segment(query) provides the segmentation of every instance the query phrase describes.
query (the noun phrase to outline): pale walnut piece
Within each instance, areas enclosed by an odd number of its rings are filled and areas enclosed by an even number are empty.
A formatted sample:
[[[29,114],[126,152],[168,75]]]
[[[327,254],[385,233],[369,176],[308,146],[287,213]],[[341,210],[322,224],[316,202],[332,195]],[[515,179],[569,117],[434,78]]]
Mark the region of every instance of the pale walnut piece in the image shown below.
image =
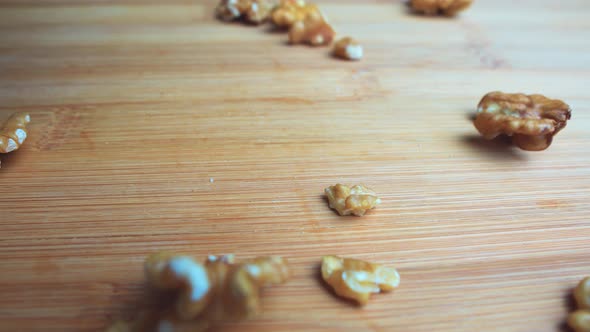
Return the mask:
[[[335,56],[342,59],[351,60],[360,60],[363,56],[363,49],[361,45],[351,37],[344,37],[335,43],[334,50],[333,52]]]
[[[457,13],[466,9],[472,4],[473,0],[409,0],[408,5],[416,12],[421,13],[427,15],[440,15],[453,16],[457,14]]]
[[[492,139],[500,135],[507,135],[512,137],[512,142],[521,149],[531,151],[539,151],[547,149],[551,144],[554,136],[565,127],[567,122],[571,117],[571,108],[561,100],[550,99],[541,95],[527,95],[519,93],[513,94],[498,92],[491,92],[484,96],[478,106],[478,112],[474,124],[485,139]]]
[[[5,122],[3,126],[0,130],[0,153],[8,153],[17,150],[23,144],[27,137],[27,124],[29,124],[31,120],[29,113],[15,113]]]
[[[148,282],[152,287],[169,293],[175,297],[174,305],[166,310],[145,314],[130,322],[117,322],[106,330],[110,332],[177,331],[204,331],[225,321],[234,322],[254,317],[260,310],[260,291],[265,286],[284,283],[289,275],[287,260],[277,256],[261,257],[235,264],[233,255],[217,257],[211,256],[202,264],[187,256],[165,253],[158,253],[147,257],[145,264],[145,271]]]
[[[574,297],[579,309],[590,310],[590,277],[587,277],[579,282],[577,286],[574,291]]]
[[[325,193],[328,199],[330,208],[334,209],[342,216],[350,215],[363,216],[367,211],[376,207],[381,201],[377,196],[375,192],[363,185],[358,185],[351,187],[340,184],[336,184],[325,189]]]
[[[275,6],[275,2],[268,0],[222,0],[216,8],[216,14],[219,19],[226,21],[231,21],[243,18],[248,22],[254,24],[260,24],[266,22],[269,18]]]
[[[391,291],[398,287],[400,283],[400,276],[396,269],[375,264],[359,260],[334,256],[324,256],[322,260],[321,272],[323,280],[333,288],[336,294],[342,297],[356,301],[361,305],[367,304],[371,294]]]
[[[576,332],[590,332],[590,310],[577,310],[569,316],[567,321],[572,330]]]
[[[271,15],[271,21],[277,26],[283,28],[290,28],[297,22],[308,20],[317,20],[322,19],[322,15],[318,8],[315,4],[309,4],[302,0],[282,0],[279,4],[273,11]]]

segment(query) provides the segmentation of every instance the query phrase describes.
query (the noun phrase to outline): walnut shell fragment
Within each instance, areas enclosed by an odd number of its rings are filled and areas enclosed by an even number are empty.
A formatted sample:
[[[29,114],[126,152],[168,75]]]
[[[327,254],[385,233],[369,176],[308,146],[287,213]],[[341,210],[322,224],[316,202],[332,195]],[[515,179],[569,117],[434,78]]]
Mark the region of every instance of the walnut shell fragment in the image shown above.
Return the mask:
[[[257,258],[240,263],[235,263],[233,255],[217,257],[212,255],[202,264],[187,256],[165,253],[158,253],[147,257],[145,264],[145,272],[149,285],[174,297],[174,302],[171,307],[141,315],[136,320],[129,322],[117,322],[110,327],[109,332],[180,331],[203,331],[222,322],[232,322],[244,320],[255,316],[260,310],[260,293],[262,288],[270,285],[284,283],[289,275],[287,261],[280,257],[274,256]]]
[[[325,189],[325,193],[328,199],[330,208],[334,209],[342,216],[350,215],[363,216],[367,211],[376,207],[381,201],[374,191],[363,185],[358,185],[351,187],[340,184],[336,184]]]
[[[31,120],[29,113],[15,113],[5,122],[3,126],[0,130],[0,153],[8,153],[19,149],[27,137],[27,124],[29,124]]]
[[[462,11],[466,9],[472,4],[473,0],[411,0],[407,3],[415,12],[420,13],[427,15],[438,15],[453,16]]]
[[[527,95],[519,93],[511,94],[499,92],[491,92],[484,96],[478,106],[478,112],[474,124],[485,139],[492,139],[500,135],[507,135],[512,137],[512,142],[521,149],[531,151],[539,151],[547,149],[551,144],[554,136],[566,126],[567,122],[571,117],[571,108],[561,100],[550,99],[541,95]]]
[[[371,294],[391,291],[398,287],[400,283],[400,276],[396,269],[375,264],[359,260],[334,256],[324,256],[322,260],[321,272],[323,280],[333,288],[336,294],[342,297],[353,300],[362,305],[367,304]]]

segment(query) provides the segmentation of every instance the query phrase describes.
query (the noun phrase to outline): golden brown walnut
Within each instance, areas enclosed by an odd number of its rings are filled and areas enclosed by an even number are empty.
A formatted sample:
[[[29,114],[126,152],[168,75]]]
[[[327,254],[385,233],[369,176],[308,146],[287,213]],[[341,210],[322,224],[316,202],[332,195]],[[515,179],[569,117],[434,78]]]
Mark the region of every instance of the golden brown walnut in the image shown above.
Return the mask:
[[[303,21],[307,19],[312,20],[318,20],[322,19],[322,15],[317,6],[313,4],[308,4],[302,0],[281,0],[280,4],[272,11],[271,18],[272,22],[277,26],[283,28],[289,28],[297,22]]]
[[[473,0],[410,0],[408,4],[415,11],[427,15],[438,15],[440,14],[448,16],[453,16],[457,14],[457,13],[466,9],[472,4]]]
[[[222,0],[216,9],[216,16],[225,21],[230,21],[244,18],[248,23],[259,24],[266,22],[270,17],[271,13],[275,6],[274,2],[267,0]]]
[[[344,37],[335,43],[334,50],[333,52],[336,57],[348,60],[360,60],[363,56],[363,49],[361,45],[357,41],[350,37]]]
[[[5,122],[3,126],[0,130],[0,153],[8,153],[17,150],[23,143],[27,137],[27,130],[26,126],[31,121],[29,113],[15,113]]]
[[[568,316],[568,325],[576,332],[590,332],[590,310],[578,310]]]
[[[144,315],[133,322],[116,322],[108,332],[118,332],[122,331],[137,332],[149,330],[167,331],[166,327],[176,331],[203,331],[224,321],[238,321],[250,318],[260,311],[260,291],[262,287],[285,282],[289,275],[287,261],[280,257],[274,256],[257,258],[237,264],[232,255],[219,257],[211,256],[202,264],[195,261],[191,257],[166,253],[158,253],[147,257],[145,264],[145,271],[149,284],[157,289],[172,292],[175,296],[174,306],[167,311],[155,314]]]
[[[294,23],[289,31],[289,44],[298,44],[305,43],[314,46],[322,46],[331,44],[336,32],[333,29],[325,20],[316,18],[310,19],[309,18],[303,21],[298,21]]]
[[[561,100],[550,99],[541,95],[527,95],[519,93],[513,94],[498,92],[491,92],[484,96],[478,106],[478,112],[474,124],[485,139],[492,139],[502,134],[512,136],[513,143],[521,149],[531,151],[540,151],[549,147],[555,135],[566,126],[567,121],[571,116],[571,108]]]
[[[577,286],[574,291],[574,296],[579,309],[590,310],[590,277],[587,277],[579,282]]]
[[[350,215],[363,216],[367,211],[376,207],[381,201],[374,191],[363,185],[358,185],[351,187],[340,184],[336,184],[325,189],[325,193],[328,199],[330,208],[334,209],[342,216]]]
[[[375,264],[359,260],[334,256],[324,256],[322,260],[321,272],[323,280],[332,287],[337,295],[345,298],[354,300],[361,305],[365,305],[368,301],[371,294],[391,291],[398,287],[400,283],[400,276],[396,269]]]

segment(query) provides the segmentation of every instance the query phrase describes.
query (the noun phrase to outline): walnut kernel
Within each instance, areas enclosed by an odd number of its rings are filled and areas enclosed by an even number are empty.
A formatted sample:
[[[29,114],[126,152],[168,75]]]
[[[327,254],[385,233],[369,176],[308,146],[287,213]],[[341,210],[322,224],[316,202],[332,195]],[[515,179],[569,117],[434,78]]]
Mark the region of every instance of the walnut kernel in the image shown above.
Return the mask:
[[[330,208],[334,209],[342,216],[348,215],[363,216],[367,211],[376,207],[381,201],[377,196],[375,192],[363,185],[358,185],[351,187],[340,184],[336,184],[325,189],[325,193],[328,199]]]
[[[574,291],[574,296],[579,309],[590,310],[590,277],[587,277],[579,282],[577,286]]]
[[[400,276],[396,269],[375,264],[359,260],[334,256],[324,256],[322,260],[321,272],[323,280],[333,288],[336,294],[342,297],[354,300],[363,306],[367,303],[372,293],[386,292],[391,291],[398,287],[400,283]]]
[[[268,0],[222,0],[216,9],[216,16],[225,21],[230,21],[244,18],[247,22],[255,24],[260,24],[266,21],[270,18],[271,13],[275,6],[273,2]]]
[[[145,264],[145,271],[149,284],[157,289],[172,292],[175,296],[175,306],[161,312],[144,315],[132,322],[116,322],[109,331],[141,331],[152,330],[158,326],[158,331],[169,331],[161,327],[171,328],[175,331],[202,331],[223,321],[237,321],[249,318],[257,314],[260,309],[260,289],[268,285],[284,283],[289,275],[287,261],[280,257],[274,256],[257,258],[237,264],[232,255],[219,257],[211,256],[202,264],[197,262],[190,257],[165,253],[158,253],[147,257]]]
[[[512,136],[513,143],[523,150],[538,151],[544,150],[550,146],[555,135],[566,126],[567,121],[571,116],[571,109],[567,104],[560,100],[549,99],[541,95],[510,94],[499,92],[491,92],[484,96],[478,106],[478,112],[474,124],[485,139],[492,139],[501,134]]]
[[[408,4],[414,11],[428,15],[436,15],[440,14],[448,16],[454,16],[459,12],[468,8],[472,4],[473,0],[410,0]]]
[[[310,18],[302,21],[298,21],[293,24],[289,31],[289,44],[297,44],[306,43],[312,46],[322,46],[331,44],[335,34],[335,32],[331,26],[324,19]]]
[[[590,310],[577,310],[569,316],[567,321],[569,326],[571,327],[573,331],[578,332],[590,332]]]
[[[356,41],[350,37],[344,37],[335,43],[333,54],[337,57],[348,60],[360,60],[363,56],[363,49],[361,45]]]
[[[15,113],[5,122],[3,126],[0,130],[0,153],[8,153],[17,150],[23,143],[27,137],[27,130],[26,126],[31,121],[29,113]]]
[[[308,4],[303,0],[281,0],[280,4],[272,11],[271,18],[272,22],[277,26],[283,28],[289,28],[297,22],[307,20],[305,19],[317,20],[323,17],[322,16],[317,6],[313,4]]]

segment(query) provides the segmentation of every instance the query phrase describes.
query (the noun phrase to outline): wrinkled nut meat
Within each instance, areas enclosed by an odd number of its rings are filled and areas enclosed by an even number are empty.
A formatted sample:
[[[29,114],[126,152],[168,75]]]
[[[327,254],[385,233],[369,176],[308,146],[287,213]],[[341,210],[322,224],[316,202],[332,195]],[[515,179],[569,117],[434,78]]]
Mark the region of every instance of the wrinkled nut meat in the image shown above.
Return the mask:
[[[368,188],[362,185],[358,185],[351,187],[340,184],[336,184],[325,189],[325,193],[328,199],[330,208],[334,209],[342,216],[350,215],[363,216],[367,211],[376,207],[381,201],[377,196],[375,192]]]
[[[410,0],[408,4],[415,12],[421,13],[427,15],[439,15],[453,16],[457,14],[457,13],[466,9],[472,4],[473,0]]]
[[[5,122],[3,126],[0,130],[0,153],[8,153],[17,150],[23,143],[27,137],[27,130],[26,126],[31,120],[29,114],[25,113],[15,113]]]
[[[272,11],[271,18],[272,22],[277,26],[281,28],[290,28],[297,22],[308,20],[318,20],[322,19],[322,15],[317,6],[313,4],[308,4],[301,0],[282,0],[278,6]]]
[[[478,105],[478,112],[474,124],[485,139],[492,139],[502,134],[512,136],[513,143],[521,149],[531,151],[540,151],[549,147],[555,135],[566,126],[567,121],[571,116],[571,109],[567,104],[560,100],[549,99],[541,95],[509,94],[498,92],[492,92],[485,95]]]
[[[336,42],[334,48],[334,55],[339,58],[349,60],[360,60],[363,56],[363,49],[360,44],[350,37],[345,37]]]
[[[289,275],[287,261],[280,257],[274,256],[257,258],[237,264],[232,255],[217,257],[212,255],[202,264],[187,256],[181,256],[165,253],[157,253],[146,258],[145,267],[146,277],[150,285],[158,289],[172,293],[175,297],[174,306],[166,311],[155,314],[145,315],[132,322],[118,322],[111,326],[109,332],[122,331],[138,332],[151,331],[203,331],[224,321],[240,321],[254,316],[260,311],[260,289],[265,286],[284,283]]]
[[[323,280],[333,288],[336,294],[342,297],[356,301],[361,305],[365,305],[373,293],[387,292],[393,290],[399,286],[400,282],[400,276],[396,269],[375,264],[359,260],[334,256],[324,256],[322,260],[321,272]]]
[[[580,281],[574,291],[574,296],[579,309],[590,310],[590,276]]]
[[[304,43],[313,46],[322,46],[331,44],[335,35],[335,32],[331,26],[323,19],[309,18],[303,21],[298,21],[293,24],[289,31],[289,44],[300,44]]]
[[[577,310],[569,316],[567,321],[569,326],[571,327],[573,331],[578,332],[590,332],[590,310]]]
[[[275,6],[273,2],[268,0],[222,0],[220,4],[217,6],[216,13],[217,17],[225,21],[231,21],[243,18],[249,23],[260,24],[267,21],[270,17],[271,13]]]

